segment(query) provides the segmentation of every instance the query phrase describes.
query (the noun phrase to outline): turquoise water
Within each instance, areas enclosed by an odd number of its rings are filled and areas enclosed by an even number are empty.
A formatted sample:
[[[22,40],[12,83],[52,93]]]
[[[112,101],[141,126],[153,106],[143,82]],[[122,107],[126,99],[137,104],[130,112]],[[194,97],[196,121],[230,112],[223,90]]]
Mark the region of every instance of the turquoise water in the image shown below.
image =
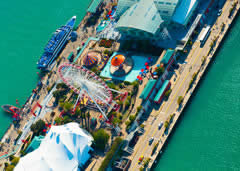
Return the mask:
[[[225,40],[219,52],[213,60],[211,65],[206,74],[190,103],[186,109],[177,127],[169,141],[155,169],[157,171],[180,171],[184,170],[201,171],[210,170],[208,171],[223,170],[240,170],[240,89],[240,57],[239,53],[240,45],[240,19],[239,16],[235,24]]]
[[[133,61],[134,64],[132,69],[126,76],[120,77],[116,77],[112,75],[111,74],[110,72],[111,60],[114,56],[118,54],[118,53],[115,52],[110,58],[106,65],[100,74],[100,76],[101,76],[118,80],[127,81],[131,82],[135,81],[137,77],[141,71],[141,69],[144,69],[145,67],[145,62],[149,61],[148,60],[148,58],[143,56],[137,56],[133,55],[132,57]]]
[[[77,25],[80,22],[91,0],[72,0],[71,2],[63,0],[53,0],[49,1],[47,0],[35,1],[27,0],[25,1],[14,0],[10,1],[2,1],[0,7],[1,24],[0,31],[0,35],[1,39],[0,43],[1,57],[1,64],[0,71],[1,75],[0,94],[0,105],[7,104],[15,104],[15,100],[18,99],[23,105],[36,85],[38,79],[37,74],[36,63],[40,56],[46,43],[52,34],[57,28],[66,23],[68,19],[74,15],[77,15]],[[0,138],[2,136],[11,122],[12,118],[0,110]]]

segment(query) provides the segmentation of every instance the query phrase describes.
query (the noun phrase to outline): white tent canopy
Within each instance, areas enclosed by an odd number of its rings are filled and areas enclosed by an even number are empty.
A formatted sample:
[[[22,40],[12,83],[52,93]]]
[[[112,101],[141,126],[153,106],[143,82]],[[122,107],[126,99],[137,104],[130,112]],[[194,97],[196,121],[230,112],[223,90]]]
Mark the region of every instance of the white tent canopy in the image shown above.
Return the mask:
[[[91,146],[93,139],[91,135],[86,131],[80,128],[78,123],[70,123],[60,126],[53,126],[42,142],[39,148],[32,152],[21,158],[18,164],[14,170],[17,171],[67,171],[65,170],[73,171],[77,171],[79,166],[84,165],[86,161],[90,158],[89,151],[93,149],[89,146]]]

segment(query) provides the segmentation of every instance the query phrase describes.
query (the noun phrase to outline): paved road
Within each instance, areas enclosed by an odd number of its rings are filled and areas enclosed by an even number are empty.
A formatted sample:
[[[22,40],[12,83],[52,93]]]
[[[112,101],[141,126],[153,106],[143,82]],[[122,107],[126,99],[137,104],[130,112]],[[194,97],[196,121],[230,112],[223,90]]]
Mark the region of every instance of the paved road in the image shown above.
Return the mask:
[[[227,1],[223,9],[222,15],[218,19],[213,27],[210,35],[203,48],[200,47],[200,42],[197,40],[193,45],[192,49],[189,54],[186,60],[187,64],[185,64],[184,68],[181,74],[173,85],[172,88],[172,92],[167,102],[162,105],[159,110],[155,111],[153,110],[150,117],[148,119],[145,128],[146,131],[143,136],[140,137],[136,145],[135,144],[134,152],[130,158],[132,159],[132,163],[129,170],[137,170],[142,166],[138,162],[139,157],[143,155],[145,157],[151,157],[152,148],[157,141],[161,139],[160,143],[166,140],[166,135],[164,135],[164,128],[158,131],[158,124],[162,121],[164,122],[170,115],[176,112],[178,107],[177,100],[179,96],[184,96],[188,88],[190,80],[192,79],[192,75],[200,69],[202,61],[203,56],[206,56],[209,51],[211,43],[215,36],[219,35],[220,31],[220,26],[222,22],[228,20],[229,9],[231,8],[231,1]],[[152,137],[154,137],[154,142],[150,146],[148,141]]]

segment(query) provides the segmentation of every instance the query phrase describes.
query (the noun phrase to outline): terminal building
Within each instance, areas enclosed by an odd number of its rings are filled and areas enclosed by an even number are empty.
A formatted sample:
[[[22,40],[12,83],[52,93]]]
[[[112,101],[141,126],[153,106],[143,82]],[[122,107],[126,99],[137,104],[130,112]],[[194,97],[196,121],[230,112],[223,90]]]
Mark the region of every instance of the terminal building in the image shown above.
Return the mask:
[[[191,20],[192,15],[194,11],[198,5],[198,0],[119,0],[118,3],[116,12],[115,16],[117,20],[116,28],[121,34],[130,39],[151,39],[157,41],[163,39],[168,39],[168,33],[167,28],[175,28],[182,27],[186,28]]]

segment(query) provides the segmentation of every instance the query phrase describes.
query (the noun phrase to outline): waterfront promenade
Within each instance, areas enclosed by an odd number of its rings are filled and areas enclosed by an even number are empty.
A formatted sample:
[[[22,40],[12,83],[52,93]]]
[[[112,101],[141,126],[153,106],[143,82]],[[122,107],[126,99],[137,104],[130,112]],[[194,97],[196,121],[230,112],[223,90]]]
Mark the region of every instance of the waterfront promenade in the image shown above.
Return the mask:
[[[200,43],[198,40],[192,45],[192,49],[189,53],[185,62],[187,62],[180,67],[184,69],[180,71],[176,69],[177,77],[175,82],[174,79],[171,79],[172,85],[172,92],[168,100],[162,104],[159,110],[153,110],[151,114],[146,122],[145,131],[144,135],[140,137],[137,144],[135,145],[134,152],[129,159],[132,159],[132,163],[129,170],[137,170],[142,166],[138,162],[140,155],[151,159],[148,167],[151,168],[158,155],[161,151],[178,119],[189,99],[192,93],[207,67],[212,58],[213,55],[223,38],[229,28],[230,25],[235,17],[240,5],[238,5],[231,18],[229,18],[229,11],[235,1],[226,1],[225,5],[224,5],[222,14],[217,20],[213,26],[211,33],[209,37],[204,46],[205,47],[200,47]],[[160,130],[158,130],[158,124],[162,121],[166,121],[172,113],[176,113],[173,119],[166,134],[164,131],[164,127]],[[192,78],[192,74],[199,72],[190,90],[189,88],[189,84]],[[158,147],[155,153],[151,156],[152,151],[154,144],[159,141]],[[210,54],[209,53],[211,44],[215,38],[217,38],[216,43],[212,50]],[[179,96],[184,97],[182,104],[179,106],[177,102]],[[148,140],[152,137],[154,137],[154,141],[150,147]],[[224,30],[221,30],[222,23],[226,24]],[[204,55],[206,58],[204,64],[202,64]]]

